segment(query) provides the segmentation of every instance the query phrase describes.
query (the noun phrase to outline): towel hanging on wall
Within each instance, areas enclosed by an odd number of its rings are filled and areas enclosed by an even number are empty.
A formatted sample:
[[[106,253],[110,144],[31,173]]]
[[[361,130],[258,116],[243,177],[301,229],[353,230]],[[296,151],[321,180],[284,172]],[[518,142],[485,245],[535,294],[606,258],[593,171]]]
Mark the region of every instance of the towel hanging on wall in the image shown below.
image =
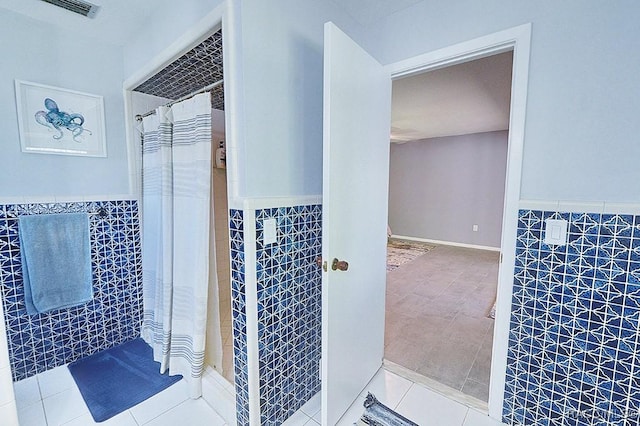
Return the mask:
[[[27,313],[31,315],[55,309],[73,306],[87,302],[93,298],[90,243],[89,236],[89,222],[87,213],[54,214],[19,216],[19,235],[25,297]]]

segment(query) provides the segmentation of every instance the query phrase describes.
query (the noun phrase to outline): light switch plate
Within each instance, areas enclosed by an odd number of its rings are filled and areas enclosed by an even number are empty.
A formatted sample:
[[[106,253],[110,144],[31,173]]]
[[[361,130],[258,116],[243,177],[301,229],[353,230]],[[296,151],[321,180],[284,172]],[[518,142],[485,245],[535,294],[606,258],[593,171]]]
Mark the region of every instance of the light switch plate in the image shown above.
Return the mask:
[[[272,218],[270,219],[265,219],[263,225],[263,236],[264,244],[274,244],[277,240],[276,219]]]
[[[562,219],[547,219],[545,222],[545,229],[544,240],[545,244],[552,245],[565,245],[567,240],[567,232],[568,224],[566,220]]]

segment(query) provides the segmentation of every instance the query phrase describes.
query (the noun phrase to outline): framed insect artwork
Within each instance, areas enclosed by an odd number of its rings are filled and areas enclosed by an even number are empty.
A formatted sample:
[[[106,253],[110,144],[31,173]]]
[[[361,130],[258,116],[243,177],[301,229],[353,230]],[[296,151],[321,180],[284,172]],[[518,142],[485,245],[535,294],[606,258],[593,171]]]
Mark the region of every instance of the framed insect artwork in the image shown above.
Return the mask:
[[[16,80],[15,84],[21,148],[22,152],[65,155],[99,157],[106,157],[106,149],[104,107],[103,97],[95,95],[24,81]]]

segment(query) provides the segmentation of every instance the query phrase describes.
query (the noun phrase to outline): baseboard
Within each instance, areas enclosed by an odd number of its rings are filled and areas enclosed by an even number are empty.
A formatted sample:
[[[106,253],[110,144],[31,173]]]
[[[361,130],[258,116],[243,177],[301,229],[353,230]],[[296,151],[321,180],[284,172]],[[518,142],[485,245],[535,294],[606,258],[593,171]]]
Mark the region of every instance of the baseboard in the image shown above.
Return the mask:
[[[427,243],[437,245],[443,245],[460,247],[491,251],[499,252],[502,250],[498,247],[495,247],[462,243],[446,241],[420,238],[393,234],[392,234],[390,238],[410,241],[414,241]]]
[[[209,366],[207,366],[202,378],[202,397],[225,421],[229,425],[236,425],[235,391],[233,385],[229,383],[226,379],[215,370]]]

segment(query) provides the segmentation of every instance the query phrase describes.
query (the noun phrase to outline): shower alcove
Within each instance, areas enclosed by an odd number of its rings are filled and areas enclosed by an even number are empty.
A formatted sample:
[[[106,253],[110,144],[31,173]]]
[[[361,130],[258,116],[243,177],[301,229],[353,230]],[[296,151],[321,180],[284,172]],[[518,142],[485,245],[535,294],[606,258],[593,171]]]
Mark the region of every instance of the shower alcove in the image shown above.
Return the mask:
[[[150,114],[156,107],[173,103],[188,98],[197,93],[208,91],[211,95],[212,130],[211,217],[210,226],[213,231],[210,243],[210,289],[208,298],[205,355],[204,363],[222,375],[229,383],[233,385],[233,342],[231,317],[230,263],[227,182],[226,170],[219,160],[216,163],[216,152],[225,138],[222,28],[208,34],[194,46],[185,50],[179,57],[157,71],[131,91],[131,112],[135,117]],[[139,144],[137,150],[138,165],[137,170],[142,170]],[[218,324],[221,338],[221,342],[217,340]],[[215,293],[215,279],[217,279],[217,293]],[[138,131],[136,140],[141,142]]]

